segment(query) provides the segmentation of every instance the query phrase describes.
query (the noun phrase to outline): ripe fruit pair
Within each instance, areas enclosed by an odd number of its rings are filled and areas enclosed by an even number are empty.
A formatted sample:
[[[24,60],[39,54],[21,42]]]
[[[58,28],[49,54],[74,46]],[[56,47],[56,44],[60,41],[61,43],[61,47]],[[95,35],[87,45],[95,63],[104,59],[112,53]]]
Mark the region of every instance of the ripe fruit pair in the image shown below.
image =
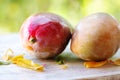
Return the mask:
[[[99,13],[91,15],[81,20],[80,22],[75,29],[73,33],[72,33],[70,28],[71,26],[66,20],[59,16],[51,13],[40,13],[42,14],[33,15],[28,18],[23,24],[20,31],[21,33],[21,37],[23,46],[30,52],[39,58],[51,58],[56,56],[62,52],[64,50],[70,39],[72,36],[71,43],[71,49],[73,53],[74,53],[82,59],[84,60],[93,61],[100,61],[105,60],[113,56],[118,49],[119,47],[119,31],[118,27],[119,23],[112,17],[109,15],[105,13]]]

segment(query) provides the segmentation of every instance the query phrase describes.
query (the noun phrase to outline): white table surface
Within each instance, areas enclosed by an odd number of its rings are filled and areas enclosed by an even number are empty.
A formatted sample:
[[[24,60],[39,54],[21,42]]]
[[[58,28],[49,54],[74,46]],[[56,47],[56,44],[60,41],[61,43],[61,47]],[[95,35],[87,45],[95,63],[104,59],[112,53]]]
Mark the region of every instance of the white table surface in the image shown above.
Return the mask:
[[[56,64],[57,63],[53,60],[39,60],[31,56],[23,49],[21,44],[20,41],[19,34],[10,34],[6,35],[0,35],[0,58],[8,48],[10,48],[15,52],[13,53],[18,54],[25,53],[25,57],[28,59],[30,59],[37,63],[42,64],[46,64],[45,71],[43,72],[39,72],[24,68],[17,66],[13,64],[8,65],[4,65],[0,66],[0,80],[120,80],[120,66],[116,66],[111,64],[107,64],[101,67],[97,68],[86,68],[83,66],[83,62],[72,54],[70,51],[69,46],[66,49],[61,55],[65,61],[68,66],[67,70],[66,68],[65,70],[60,67],[60,65]],[[120,57],[120,51],[119,49],[115,56],[113,56],[113,58]]]

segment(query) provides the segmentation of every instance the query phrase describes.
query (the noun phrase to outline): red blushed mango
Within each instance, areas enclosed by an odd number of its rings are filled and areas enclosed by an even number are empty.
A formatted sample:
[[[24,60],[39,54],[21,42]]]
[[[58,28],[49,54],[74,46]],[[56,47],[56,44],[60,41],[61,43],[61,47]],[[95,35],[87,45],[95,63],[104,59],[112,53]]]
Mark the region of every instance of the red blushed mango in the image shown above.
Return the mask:
[[[102,61],[107,59],[111,57],[115,54],[119,47],[119,31],[118,27],[119,23],[111,16],[105,13],[97,13],[86,17],[80,21],[80,22],[76,27],[72,37],[71,44],[71,48],[72,52],[82,59],[84,60],[91,61]]]
[[[21,28],[20,32],[22,43],[25,49],[36,56],[38,58],[52,58],[60,54],[65,48],[69,41],[71,37],[71,32],[70,28],[71,26],[66,20],[59,16],[51,13],[40,13],[42,14],[33,15],[28,18],[23,24]]]

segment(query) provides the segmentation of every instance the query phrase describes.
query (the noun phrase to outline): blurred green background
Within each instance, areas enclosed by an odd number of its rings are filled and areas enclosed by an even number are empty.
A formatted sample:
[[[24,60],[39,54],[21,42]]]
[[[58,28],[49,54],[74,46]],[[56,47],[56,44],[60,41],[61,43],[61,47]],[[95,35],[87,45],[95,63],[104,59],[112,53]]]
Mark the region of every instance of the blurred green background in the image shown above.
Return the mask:
[[[14,32],[19,32],[20,27],[25,19],[31,15],[36,13],[43,12],[50,12],[55,13],[62,16],[66,19],[75,27],[82,18],[88,15],[98,12],[104,12],[108,13],[113,16],[115,16],[119,21],[120,19],[120,0],[0,0],[0,34],[2,34]]]

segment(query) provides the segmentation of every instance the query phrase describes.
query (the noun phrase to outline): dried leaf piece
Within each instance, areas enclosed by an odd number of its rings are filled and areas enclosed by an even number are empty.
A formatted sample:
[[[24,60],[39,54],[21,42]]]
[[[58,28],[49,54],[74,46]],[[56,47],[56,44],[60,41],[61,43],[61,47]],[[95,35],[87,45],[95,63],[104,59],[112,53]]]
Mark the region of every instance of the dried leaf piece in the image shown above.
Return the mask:
[[[84,62],[84,66],[87,68],[93,68],[100,67],[106,64],[107,62],[107,60],[103,61],[97,62],[92,61],[94,62],[90,61],[92,62]]]
[[[9,48],[5,53],[2,58],[2,60],[8,61],[13,57],[14,51],[13,53],[12,49]]]
[[[12,62],[7,61],[0,61],[0,65],[8,65]]]
[[[64,61],[61,56],[59,56],[55,58],[56,63],[60,65],[64,64]]]
[[[44,71],[44,66],[37,64],[30,60],[24,58],[24,57],[23,53],[22,55],[14,56],[11,60],[12,63],[22,67],[34,70],[39,71]]]
[[[64,64],[64,60],[61,60],[57,61],[57,64],[61,65]]]
[[[120,58],[114,60],[110,60],[116,65],[120,66]]]

